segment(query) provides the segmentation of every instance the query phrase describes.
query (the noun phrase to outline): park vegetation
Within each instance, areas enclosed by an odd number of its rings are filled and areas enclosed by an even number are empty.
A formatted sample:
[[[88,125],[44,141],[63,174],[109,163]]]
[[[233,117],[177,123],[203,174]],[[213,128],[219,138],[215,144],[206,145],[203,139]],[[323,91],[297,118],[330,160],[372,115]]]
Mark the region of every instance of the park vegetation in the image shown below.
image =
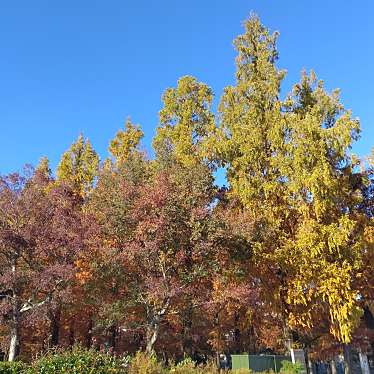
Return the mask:
[[[89,349],[87,359],[115,366],[117,361],[94,352],[111,352],[115,355],[134,354],[141,350],[166,362],[189,358],[204,363],[221,352],[284,352],[288,345],[304,348],[311,357],[332,357],[349,343],[364,348],[374,337],[366,322],[374,314],[374,254],[373,157],[361,159],[352,154],[351,147],[360,135],[360,123],[341,103],[338,89],[328,93],[314,72],[304,72],[288,94],[280,94],[286,72],[278,67],[277,32],[271,33],[254,14],[245,23],[245,31],[233,41],[237,51],[235,84],[224,89],[216,114],[212,111],[213,92],[207,85],[190,76],[181,77],[175,87],[165,90],[153,145],[155,157],[149,158],[141,144],[142,128],[129,119],[110,143],[108,158],[101,160],[89,141],[81,135],[63,155],[54,174],[45,157],[37,167],[0,177],[0,346],[9,361],[20,359],[27,361],[52,349],[73,347],[78,344]],[[227,187],[216,186],[216,171],[224,172]],[[175,366],[175,373],[187,372]]]

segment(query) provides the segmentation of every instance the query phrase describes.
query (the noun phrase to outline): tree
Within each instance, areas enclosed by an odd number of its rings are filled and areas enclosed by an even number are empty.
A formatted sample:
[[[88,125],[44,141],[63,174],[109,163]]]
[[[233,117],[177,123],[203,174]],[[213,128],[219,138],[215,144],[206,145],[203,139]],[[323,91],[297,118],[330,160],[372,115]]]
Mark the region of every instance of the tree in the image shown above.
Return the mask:
[[[170,88],[165,91],[162,98],[164,106],[160,112],[160,122],[153,143],[158,160],[164,162],[172,156],[174,161],[178,162],[187,167],[193,167],[196,163],[200,163],[205,157],[205,149],[203,145],[206,141],[207,136],[214,131],[215,127],[214,117],[211,111],[211,107],[213,96],[211,89],[206,85],[197,81],[196,79],[190,76],[185,76],[178,80],[177,88]]]
[[[155,171],[146,178],[139,179],[122,172],[120,180],[115,173],[110,176],[112,183],[100,179],[92,202],[101,226],[103,258],[96,263],[103,281],[98,284],[112,285],[116,291],[113,295],[122,299],[113,300],[110,292],[106,291],[108,302],[121,307],[123,317],[116,322],[128,330],[135,328],[145,333],[145,348],[148,353],[152,352],[162,327],[171,315],[179,315],[183,301],[189,294],[189,300],[195,304],[200,290],[201,298],[207,290],[201,289],[202,279],[207,276],[210,252],[209,232],[213,229],[209,225],[212,194],[211,176],[202,168],[183,170],[175,168],[179,170]],[[117,186],[109,194],[103,183]],[[131,166],[127,165],[127,170],[132,170]]]
[[[105,335],[110,335],[109,344],[115,350],[115,335],[125,316],[130,317],[127,313],[127,304],[131,302],[131,297],[128,297],[129,287],[129,269],[120,254],[127,251],[125,244],[131,235],[135,224],[128,218],[140,191],[140,187],[146,183],[150,176],[150,165],[136,145],[132,149],[126,148],[126,158],[119,150],[114,164],[108,161],[100,171],[96,186],[85,205],[85,211],[90,220],[90,230],[88,234],[90,250],[85,253],[85,257],[81,259],[80,266],[82,275],[81,282],[88,305],[92,305],[97,312],[92,319],[92,331],[100,331]],[[128,127],[124,132],[120,132],[121,136],[114,138],[124,140],[132,131],[132,127]]]
[[[220,104],[221,124],[216,136],[216,161],[227,168],[227,178],[231,187],[231,195],[238,198],[251,223],[248,233],[254,253],[255,268],[264,271],[258,275],[264,289],[273,290],[271,304],[284,318],[285,334],[289,336],[288,328],[311,328],[316,316],[321,316],[321,310],[326,311],[331,333],[343,342],[348,342],[359,315],[357,302],[358,294],[352,287],[352,282],[359,267],[362,251],[362,227],[359,223],[360,215],[356,208],[362,198],[354,185],[356,164],[348,152],[353,141],[357,139],[359,132],[359,125],[343,107],[339,101],[337,92],[326,93],[321,82],[317,82],[312,74],[310,78],[304,75],[300,84],[296,85],[293,92],[283,103],[280,99],[280,85],[285,73],[276,67],[277,53],[276,47],[277,33],[271,34],[260,22],[257,16],[253,16],[245,23],[245,33],[237,38],[234,43],[238,52],[237,63],[237,82],[235,86],[226,88]]]
[[[0,254],[1,258],[0,273],[0,285],[2,300],[0,317],[9,328],[10,338],[8,357],[9,361],[13,361],[19,352],[21,327],[25,314],[32,311],[37,314],[46,315],[47,308],[57,296],[61,298],[73,276],[72,259],[76,251],[80,249],[79,216],[74,211],[76,197],[62,186],[53,186],[50,178],[45,172],[45,168],[39,168],[30,176],[24,176],[17,174],[13,174],[0,178]]]
[[[78,204],[76,208],[83,214],[85,201],[93,191],[99,170],[99,156],[92,147],[89,139],[84,139],[81,133],[78,138],[62,156],[59,164],[57,168],[57,182],[68,186],[79,197],[77,201]],[[61,306],[57,305],[55,309],[50,311],[51,326],[55,326],[56,331],[60,330]],[[75,303],[72,303],[71,311],[81,307],[80,303],[83,291],[78,281],[74,288],[74,297]],[[75,318],[72,314],[69,319],[69,341],[72,345],[75,340],[74,328]],[[80,258],[77,258],[74,265],[78,273],[82,274],[83,270],[79,268],[84,261]],[[85,257],[81,253],[79,257]],[[89,335],[88,331],[85,335]],[[83,316],[83,311],[81,310]]]
[[[196,303],[196,291],[200,286],[198,279],[202,271],[195,273],[196,268],[208,265],[198,253],[203,245],[210,227],[207,223],[210,218],[210,207],[215,195],[213,184],[213,178],[209,169],[195,158],[194,167],[187,167],[176,159],[175,149],[181,149],[178,144],[189,140],[174,134],[178,129],[178,123],[168,129],[167,137],[173,140],[175,147],[169,148],[160,145],[168,142],[165,132],[158,139],[160,147],[156,149],[163,154],[154,162],[147,162],[135,143],[132,149],[116,168],[104,170],[100,175],[97,186],[90,202],[91,209],[95,214],[101,227],[103,257],[96,265],[102,275],[105,266],[105,276],[100,284],[115,285],[116,293],[123,300],[117,303],[111,296],[106,299],[114,308],[106,307],[107,311],[121,306],[128,320],[117,320],[128,330],[138,326],[138,330],[144,330],[147,353],[153,351],[155,342],[158,340],[161,326],[167,322],[169,315],[180,316],[182,309],[186,309],[185,302],[188,298],[190,315]],[[121,134],[120,139],[131,137],[132,128],[128,126],[126,131]],[[194,126],[192,116],[188,122],[187,114],[184,118],[184,126]],[[170,106],[162,110],[172,116]],[[190,341],[189,333],[185,332],[185,341]],[[113,294],[104,291],[108,295]]]
[[[83,196],[85,196],[92,190],[94,182],[98,172],[99,161],[99,157],[92,147],[89,140],[84,140],[82,133],[78,138],[77,141],[72,144],[68,151],[63,154],[57,169],[57,179],[63,181],[71,185],[74,190],[75,190]]]
[[[114,158],[117,165],[125,162],[131,157],[136,154],[139,154],[139,146],[140,142],[144,135],[139,125],[134,125],[131,121],[129,117],[125,124],[125,130],[119,130],[116,135],[114,139],[110,142],[109,151]]]
[[[186,76],[178,80],[177,87],[167,89],[163,95],[163,106],[159,115],[159,124],[153,143],[156,155],[155,166],[162,173],[170,174],[177,178],[178,188],[182,188],[186,201],[192,206],[197,203],[194,199],[205,193],[207,206],[212,206],[217,193],[212,173],[214,169],[208,158],[209,137],[215,130],[215,119],[211,109],[213,92],[206,84],[198,82],[194,77]],[[193,356],[193,343],[192,334],[195,329],[194,323],[198,322],[195,317],[196,291],[190,284],[189,291],[184,293],[179,306],[180,310],[179,314],[181,330],[182,350],[184,355]],[[186,234],[185,245],[183,249],[185,258],[184,269],[185,274],[192,274],[196,263],[193,255],[194,251],[193,239]],[[209,216],[210,223],[214,226],[212,216]],[[209,253],[206,257],[212,259],[213,253]],[[193,232],[188,233],[193,237]]]

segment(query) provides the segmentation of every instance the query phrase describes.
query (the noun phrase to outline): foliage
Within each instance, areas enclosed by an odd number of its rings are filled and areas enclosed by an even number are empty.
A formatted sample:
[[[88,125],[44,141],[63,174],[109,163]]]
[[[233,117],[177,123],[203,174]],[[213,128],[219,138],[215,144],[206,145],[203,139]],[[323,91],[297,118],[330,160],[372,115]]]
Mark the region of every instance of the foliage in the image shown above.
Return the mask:
[[[360,135],[360,123],[341,103],[338,90],[329,92],[313,72],[303,72],[300,80],[284,98],[280,93],[285,71],[278,67],[277,33],[265,28],[255,14],[244,23],[244,33],[236,38],[236,82],[224,89],[216,117],[212,110],[213,90],[192,76],[184,76],[163,94],[158,126],[153,141],[155,157],[150,160],[142,149],[143,130],[128,119],[109,144],[109,157],[100,165],[98,155],[89,141],[81,135],[62,156],[54,177],[47,158],[43,158],[37,167],[0,177],[0,345],[12,361],[19,355],[27,359],[54,346],[71,347],[78,343],[94,350],[48,355],[33,365],[69,365],[103,361],[105,365],[117,365],[118,360],[99,355],[94,349],[109,349],[115,353],[146,351],[135,356],[130,371],[147,373],[166,371],[154,356],[180,363],[169,368],[173,373],[217,372],[213,366],[202,367],[183,357],[191,357],[198,362],[205,362],[223,352],[264,351],[270,349],[283,354],[289,344],[309,349],[309,357],[332,356],[340,352],[342,344],[350,342],[364,349],[373,336],[369,328],[374,312],[373,270],[374,252],[374,156],[361,160],[351,154],[351,147]],[[228,187],[217,188],[215,174],[219,167],[224,172]]]
[[[281,362],[281,369],[280,373],[283,374],[299,374],[303,372],[303,368],[301,363],[298,362],[294,363],[293,363],[289,361],[285,360]]]
[[[169,365],[168,372],[171,374],[201,374],[205,373],[212,374],[217,374],[221,371],[217,367],[217,365],[213,362],[209,362],[204,365],[198,365],[190,358],[185,358],[184,360],[176,364]],[[249,374],[249,371],[245,372]]]
[[[88,350],[77,347],[75,347],[70,351],[56,352],[52,352],[36,360],[30,367],[27,373],[31,374],[36,373],[53,374],[61,373],[78,374],[93,373],[97,374],[116,373],[126,373],[125,369],[128,361],[127,357],[121,358],[117,358],[110,353],[100,352],[93,350]]]
[[[131,360],[130,365],[128,369],[128,374],[159,374],[166,373],[165,368],[157,360],[156,356],[151,356],[146,353],[142,352],[137,352],[135,356]]]
[[[235,369],[233,372],[233,373],[238,374],[249,374],[253,372],[249,369],[243,368],[239,368],[241,369]]]
[[[13,357],[14,353],[18,348],[21,323],[25,322],[26,316],[34,313],[32,320],[44,318],[47,314],[48,308],[55,300],[67,297],[69,287],[74,277],[73,262],[78,251],[83,248],[81,233],[82,225],[81,217],[77,208],[79,199],[68,187],[61,185],[54,185],[52,179],[38,168],[29,175],[14,174],[0,178],[0,256],[1,260],[0,269],[0,290],[5,290],[1,298],[2,302],[0,306],[0,320],[10,329],[12,342],[9,356]]]
[[[248,235],[254,251],[254,260],[265,288],[274,290],[271,305],[277,305],[284,321],[284,329],[311,329],[315,323],[315,319],[324,314],[329,321],[330,332],[340,341],[348,342],[361,314],[358,302],[358,293],[352,287],[355,274],[360,266],[365,245],[363,237],[362,215],[356,207],[363,200],[355,181],[363,176],[356,170],[356,160],[348,153],[352,143],[359,137],[359,124],[339,101],[338,90],[328,94],[324,89],[322,81],[317,81],[313,72],[309,76],[305,74],[284,102],[280,98],[280,85],[285,73],[276,66],[278,55],[276,47],[277,33],[270,33],[254,15],[245,23],[245,33],[234,41],[238,52],[237,63],[237,81],[235,86],[227,87],[220,103],[221,121],[216,141],[216,162],[226,167],[228,180],[231,186],[230,194],[240,202],[250,224]]]
[[[89,140],[84,140],[82,133],[78,138],[77,141],[72,144],[68,151],[63,154],[57,169],[57,174],[58,180],[63,181],[67,183],[83,196],[87,194],[91,191],[96,176],[97,176],[99,164],[99,157],[92,147]]]
[[[10,362],[6,362],[0,361],[0,373],[3,374],[21,374],[26,372],[27,365],[23,363],[18,361]]]
[[[110,142],[109,151],[116,161],[117,165],[127,161],[136,151],[143,136],[144,135],[139,125],[132,124],[131,120],[127,119],[125,126],[125,131],[121,130],[117,133],[115,138]]]
[[[173,374],[187,374],[198,373],[200,369],[196,367],[196,363],[190,358],[187,358],[182,361],[176,364],[171,366],[169,372]]]
[[[208,136],[214,131],[215,127],[214,117],[211,111],[211,107],[213,96],[211,89],[206,85],[197,81],[194,77],[186,76],[178,80],[177,88],[170,88],[166,90],[162,97],[164,106],[160,112],[160,123],[153,144],[159,161],[164,162],[171,158],[187,167],[192,167],[197,163],[204,159],[205,153],[204,147]]]

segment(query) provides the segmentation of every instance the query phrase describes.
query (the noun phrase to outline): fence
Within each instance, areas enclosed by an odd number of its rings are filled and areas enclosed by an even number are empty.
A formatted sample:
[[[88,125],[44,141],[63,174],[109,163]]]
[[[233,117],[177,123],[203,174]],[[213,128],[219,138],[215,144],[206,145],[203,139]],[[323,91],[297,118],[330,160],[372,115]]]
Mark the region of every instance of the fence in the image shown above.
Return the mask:
[[[251,370],[254,372],[260,372],[269,370],[273,370],[275,372],[279,372],[282,366],[281,362],[285,360],[287,361],[291,361],[291,358],[289,356],[271,355],[253,355],[241,354],[239,355],[231,355],[231,365],[233,370],[246,368]]]

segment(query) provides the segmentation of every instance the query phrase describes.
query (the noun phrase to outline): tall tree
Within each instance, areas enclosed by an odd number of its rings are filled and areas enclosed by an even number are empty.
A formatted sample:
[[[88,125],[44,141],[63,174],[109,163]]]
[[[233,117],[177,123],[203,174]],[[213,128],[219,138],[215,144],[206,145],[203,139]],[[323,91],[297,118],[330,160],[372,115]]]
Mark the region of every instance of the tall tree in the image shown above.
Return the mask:
[[[99,170],[99,157],[88,139],[84,139],[81,133],[78,138],[62,156],[59,164],[57,168],[57,182],[66,185],[80,197],[79,205],[77,207],[83,213],[85,201],[93,191]],[[79,282],[76,282],[74,290],[74,300],[77,301],[72,303],[71,311],[81,308],[82,293],[83,291]],[[61,317],[61,306],[57,306],[50,313],[51,324],[56,332],[59,330],[59,321]],[[72,312],[69,321],[70,336],[69,340],[72,345],[75,340],[74,328],[75,320],[74,312]],[[76,259],[75,266],[77,272],[81,273],[80,265],[85,262],[80,259]],[[52,335],[58,336],[57,333]],[[53,342],[56,343],[56,338]],[[84,314],[82,310],[82,315]]]
[[[84,140],[82,133],[78,138],[63,155],[57,169],[57,179],[70,184],[73,188],[75,190],[83,196],[85,196],[92,190],[94,182],[98,172],[99,161],[99,157],[92,147],[89,140]]]
[[[110,143],[109,147],[109,151],[115,160],[115,163],[118,165],[127,161],[131,157],[138,154],[139,156],[139,148],[140,142],[144,135],[143,131],[141,129],[140,125],[134,125],[131,121],[129,117],[126,121],[124,130],[119,130],[114,139]]]
[[[215,130],[215,123],[211,108],[213,93],[209,87],[190,76],[186,76],[179,79],[178,83],[176,88],[170,88],[165,91],[162,98],[164,105],[160,112],[160,122],[153,143],[158,160],[164,162],[171,158],[187,167],[193,167],[196,163],[200,163],[205,157],[205,149],[203,145],[206,141],[207,136]]]
[[[265,272],[259,276],[265,289],[274,289],[272,303],[285,320],[286,335],[289,326],[306,328],[311,326],[314,316],[321,315],[321,310],[327,311],[331,333],[344,343],[349,341],[359,313],[357,306],[358,292],[352,289],[352,281],[360,263],[362,248],[362,231],[356,207],[362,198],[354,186],[355,174],[355,163],[348,153],[352,143],[358,137],[359,125],[343,107],[339,101],[337,92],[330,94],[326,93],[321,82],[305,75],[285,102],[280,101],[280,85],[285,73],[276,67],[277,54],[276,45],[277,33],[271,34],[260,22],[257,16],[253,16],[245,23],[245,33],[234,41],[238,52],[237,63],[237,84],[226,89],[220,104],[221,122],[216,139],[216,151],[218,162],[226,167],[232,195],[239,199],[251,223],[249,232],[257,268]]]
[[[132,174],[132,166],[126,175],[123,168],[120,180],[115,174],[108,174],[108,183],[103,179],[99,179],[98,187],[93,196],[92,207],[97,213],[103,239],[102,258],[96,258],[96,266],[104,281],[99,284],[112,285],[119,300],[115,301],[110,296],[105,299],[115,307],[106,310],[122,307],[124,317],[116,321],[128,330],[137,326],[138,331],[145,331],[145,348],[150,354],[158,340],[160,331],[170,315],[179,315],[183,301],[189,294],[189,301],[198,299],[199,291],[202,296],[207,290],[201,287],[202,278],[207,275],[207,269],[210,245],[209,234],[212,229],[210,225],[210,205],[212,198],[211,176],[205,173],[205,169],[174,170],[162,171],[155,171],[146,178]],[[119,183],[108,195],[108,189],[100,190],[104,185],[113,185]]]
[[[76,197],[62,186],[54,186],[49,176],[40,167],[30,177],[13,174],[0,178],[0,249],[1,263],[0,267],[1,311],[1,317],[9,328],[10,338],[8,357],[9,361],[14,360],[19,352],[21,327],[25,314],[32,311],[46,315],[47,308],[58,295],[65,291],[73,275],[72,265],[74,253],[81,248],[79,216],[74,210]]]
[[[213,94],[212,90],[205,84],[197,81],[194,77],[186,76],[179,79],[176,87],[167,89],[163,95],[163,106],[159,114],[159,124],[153,143],[156,155],[156,163],[158,170],[178,177],[178,188],[183,188],[189,193],[184,197],[192,206],[194,199],[202,193],[207,193],[207,206],[212,204],[217,192],[212,174],[213,168],[208,158],[209,137],[215,130],[215,119],[211,109]],[[190,285],[189,292],[184,292],[183,300],[180,304],[180,317],[182,329],[182,349],[185,354],[191,356],[193,352],[193,346],[192,331],[196,330],[192,321],[196,322],[195,313],[195,293]],[[189,232],[192,237],[185,237],[184,255],[186,260],[184,264],[184,270],[186,274],[192,274],[196,262],[194,256],[193,232]],[[210,252],[207,256],[211,258]]]

